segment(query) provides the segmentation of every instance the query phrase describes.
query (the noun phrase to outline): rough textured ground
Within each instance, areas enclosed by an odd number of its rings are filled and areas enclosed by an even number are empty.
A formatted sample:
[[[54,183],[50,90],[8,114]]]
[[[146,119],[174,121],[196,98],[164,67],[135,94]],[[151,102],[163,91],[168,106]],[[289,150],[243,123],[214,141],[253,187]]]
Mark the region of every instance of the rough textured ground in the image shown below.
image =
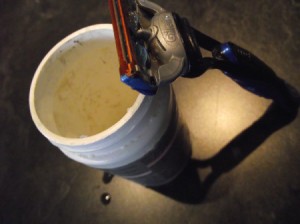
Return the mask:
[[[165,189],[151,190],[119,178],[114,178],[110,184],[103,184],[102,179],[103,173],[73,162],[67,158],[37,131],[31,120],[28,105],[28,97],[31,80],[38,64],[55,43],[72,32],[85,26],[98,23],[110,23],[106,1],[90,0],[83,1],[75,0],[54,1],[48,0],[0,0],[0,128],[0,224],[21,223],[200,223],[204,224],[217,223],[265,223],[300,223],[300,123],[299,116],[290,122],[282,122],[284,115],[276,113],[251,126],[266,110],[270,102],[246,92],[218,71],[208,71],[200,78],[192,80],[178,79],[174,85],[180,110],[190,132],[193,149],[193,158],[199,160],[207,159],[225,148],[242,155],[238,161],[225,160],[225,166],[221,166],[221,173],[215,174],[211,167],[197,167],[198,162],[194,163],[174,185],[174,189]],[[222,41],[230,40],[256,54],[274,69],[278,75],[300,90],[299,64],[300,34],[300,4],[298,0],[245,0],[239,1],[221,0],[217,1],[209,0],[196,1],[192,0],[155,0],[159,4],[188,18],[195,28]],[[103,192],[111,192],[112,200],[108,206],[103,205],[99,199]],[[239,134],[245,129],[244,135]]]

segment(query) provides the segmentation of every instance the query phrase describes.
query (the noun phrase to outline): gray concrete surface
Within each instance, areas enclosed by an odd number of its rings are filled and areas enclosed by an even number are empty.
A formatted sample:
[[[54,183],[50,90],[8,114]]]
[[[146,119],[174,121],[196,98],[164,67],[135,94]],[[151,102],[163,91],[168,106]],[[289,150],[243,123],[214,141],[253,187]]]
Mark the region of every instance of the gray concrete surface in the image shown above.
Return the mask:
[[[295,224],[300,222],[300,122],[299,117],[284,120],[285,115],[275,112],[255,123],[268,107],[271,102],[248,93],[218,71],[207,71],[203,76],[193,80],[179,78],[174,84],[179,107],[184,121],[190,132],[194,162],[171,188],[149,189],[115,176],[109,185],[102,182],[103,173],[76,163],[67,158],[38,132],[31,120],[28,105],[28,97],[31,80],[38,64],[55,43],[72,32],[85,26],[98,23],[110,23],[109,15],[106,1],[89,0],[84,1],[74,0],[55,1],[47,0],[0,0],[0,93],[0,224],[21,223],[194,223],[208,224],[223,223],[250,223],[261,224],[282,223]],[[220,0],[187,1],[155,0],[159,4],[188,18],[195,28],[222,41],[229,40],[251,51],[272,67],[278,75],[300,90],[299,60],[300,40],[300,11],[299,0],[272,0],[244,0],[240,1]],[[228,148],[238,155],[239,160],[231,162],[225,159],[221,172],[214,176],[214,166],[205,166],[198,161],[207,159]],[[108,206],[102,204],[100,198],[103,192],[109,192],[113,198]]]

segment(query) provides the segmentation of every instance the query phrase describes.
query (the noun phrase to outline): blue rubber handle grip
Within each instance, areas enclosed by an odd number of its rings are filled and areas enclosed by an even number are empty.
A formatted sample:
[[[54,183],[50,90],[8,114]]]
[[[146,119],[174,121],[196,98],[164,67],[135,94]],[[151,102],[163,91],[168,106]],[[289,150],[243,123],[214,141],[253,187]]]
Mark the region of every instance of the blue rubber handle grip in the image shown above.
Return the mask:
[[[224,72],[224,74],[232,79],[242,87],[247,90],[259,96],[274,100],[277,103],[286,109],[290,108],[292,106],[299,106],[299,95],[297,91],[289,85],[283,80],[276,76],[275,72],[267,65],[251,53],[248,51],[232,43],[228,42],[220,45],[220,46],[213,50],[213,57],[217,59],[216,67]]]

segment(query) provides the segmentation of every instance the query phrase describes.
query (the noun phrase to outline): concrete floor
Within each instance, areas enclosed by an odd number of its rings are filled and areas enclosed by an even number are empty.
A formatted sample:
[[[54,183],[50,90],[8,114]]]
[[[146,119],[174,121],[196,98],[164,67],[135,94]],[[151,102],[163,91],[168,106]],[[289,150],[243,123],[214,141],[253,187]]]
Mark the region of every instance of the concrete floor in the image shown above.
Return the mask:
[[[38,132],[31,120],[28,105],[29,88],[35,70],[45,54],[49,51],[54,44],[70,33],[85,26],[98,23],[110,23],[107,1],[91,0],[82,1],[76,0],[53,1],[47,0],[0,0],[0,86],[0,126],[0,224],[21,223],[200,223],[204,224],[217,223],[290,223],[300,223],[300,116],[290,117],[272,109],[263,118],[259,119],[271,102],[248,93],[218,71],[209,71],[199,78],[192,80],[180,78],[174,83],[174,87],[180,111],[190,133],[194,160],[181,176],[172,185],[157,189],[149,189],[115,176],[109,184],[103,183],[103,173],[74,162],[67,158]],[[300,34],[300,2],[296,0],[251,0],[234,1],[226,0],[213,1],[155,0],[162,6],[187,18],[195,28],[222,41],[229,40],[251,51],[272,67],[279,76],[300,90],[299,64]],[[214,174],[214,164],[198,162],[208,159],[224,149],[237,154],[237,160],[224,159],[221,172]],[[108,206],[101,203],[101,195],[108,191],[113,198]]]

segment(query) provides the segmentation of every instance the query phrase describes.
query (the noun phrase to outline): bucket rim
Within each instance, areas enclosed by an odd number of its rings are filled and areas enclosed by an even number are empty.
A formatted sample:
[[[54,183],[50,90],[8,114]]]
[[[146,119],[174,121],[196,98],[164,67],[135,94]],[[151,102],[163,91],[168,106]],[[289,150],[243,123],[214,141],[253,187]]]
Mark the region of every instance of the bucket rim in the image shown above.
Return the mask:
[[[46,64],[53,55],[66,44],[73,39],[85,34],[97,31],[108,30],[113,32],[112,24],[97,24],[82,28],[70,34],[61,40],[45,55],[43,59],[40,63],[34,74],[33,79],[30,86],[29,101],[30,112],[32,119],[36,126],[39,131],[51,142],[59,145],[72,146],[80,146],[89,145],[94,143],[105,139],[115,133],[129,121],[134,115],[140,107],[142,103],[146,97],[145,95],[139,94],[134,103],[122,118],[113,125],[107,129],[94,135],[82,138],[70,138],[61,136],[49,130],[43,123],[39,117],[35,105],[35,98],[36,86],[43,69]]]

